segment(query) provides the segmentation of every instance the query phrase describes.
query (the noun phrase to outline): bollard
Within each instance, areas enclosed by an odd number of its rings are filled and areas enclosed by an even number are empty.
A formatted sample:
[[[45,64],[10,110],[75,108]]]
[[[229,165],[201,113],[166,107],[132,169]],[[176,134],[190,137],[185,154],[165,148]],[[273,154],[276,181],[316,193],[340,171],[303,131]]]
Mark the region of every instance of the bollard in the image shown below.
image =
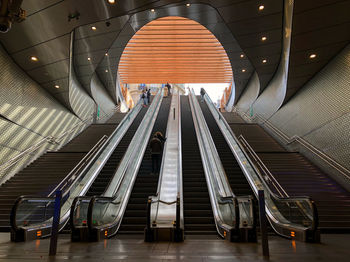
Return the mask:
[[[56,191],[56,196],[55,200],[54,209],[53,220],[51,233],[50,244],[49,256],[53,256],[56,255],[57,250],[58,230],[60,218],[61,205],[62,193],[61,191]]]
[[[264,190],[258,190],[259,212],[260,228],[262,240],[262,247],[263,255],[265,258],[269,258],[269,248],[268,244],[267,225],[266,216],[265,207]]]

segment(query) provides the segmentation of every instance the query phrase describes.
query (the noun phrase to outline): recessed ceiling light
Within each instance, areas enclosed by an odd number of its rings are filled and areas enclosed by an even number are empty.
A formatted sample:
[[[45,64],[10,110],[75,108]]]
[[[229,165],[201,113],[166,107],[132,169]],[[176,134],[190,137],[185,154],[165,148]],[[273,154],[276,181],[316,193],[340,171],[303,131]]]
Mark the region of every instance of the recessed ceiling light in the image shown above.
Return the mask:
[[[241,53],[240,58],[244,58],[244,54],[242,54]]]
[[[308,57],[311,59],[312,59],[316,58],[316,54],[312,54]]]
[[[268,60],[264,59],[263,58],[262,63],[266,63],[267,61]]]
[[[151,12],[155,12],[155,9],[151,9]]]
[[[261,39],[262,41],[266,41],[267,39],[266,35],[265,37],[264,35]]]
[[[242,69],[243,74],[245,71],[246,73],[246,69]]]
[[[88,57],[87,60],[90,61],[91,59],[92,58]]]
[[[32,56],[30,57],[31,61],[37,62],[38,60],[38,58],[34,56]]]
[[[61,87],[58,85],[53,86],[57,89]]]
[[[105,72],[108,73],[109,72],[106,68]]]
[[[189,3],[187,3],[186,6],[189,7],[192,5]]]
[[[264,5],[260,5],[259,7],[259,11],[265,10],[264,9]]]
[[[108,0],[108,3],[111,4],[115,4],[115,0]]]
[[[105,53],[105,56],[108,56],[108,53]]]
[[[98,29],[94,26],[92,26],[91,29],[95,31],[96,30]]]

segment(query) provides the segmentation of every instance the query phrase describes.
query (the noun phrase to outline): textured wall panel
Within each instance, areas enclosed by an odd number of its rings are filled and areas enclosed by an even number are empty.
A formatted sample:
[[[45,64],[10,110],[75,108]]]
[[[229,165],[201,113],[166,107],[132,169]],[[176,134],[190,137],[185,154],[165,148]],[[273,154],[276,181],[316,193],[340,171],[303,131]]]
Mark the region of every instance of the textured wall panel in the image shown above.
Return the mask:
[[[58,137],[64,132],[82,122],[35,82],[17,66],[0,45],[0,66],[1,70],[0,75],[0,115],[4,117],[0,119],[0,166],[21,152],[48,136]],[[36,157],[40,154],[40,149],[20,161],[17,165],[5,172],[0,171],[0,177],[20,168]],[[63,144],[52,146],[46,142],[45,147],[50,148],[54,150]],[[69,140],[74,136],[74,132],[64,139]]]
[[[91,89],[92,95],[97,104],[99,105],[100,109],[100,118],[105,118],[111,115],[114,111],[116,106],[113,100],[107,92],[104,87],[102,83],[96,73],[92,76],[91,83]]]
[[[236,104],[236,108],[240,111],[245,112],[247,112],[258,96],[260,88],[260,83],[257,72],[254,72],[249,81],[246,88]]]
[[[280,58],[280,62],[277,70],[274,76],[262,94],[258,98],[253,105],[254,114],[258,114],[262,116],[266,119],[270,118],[281,106],[284,100],[286,92],[289,62],[291,35],[293,8],[294,0],[284,0],[284,7],[283,40],[282,53]]]
[[[285,105],[270,119],[271,122],[289,136],[297,135],[305,139],[341,164],[350,169],[350,103],[350,44],[344,49],[324,68],[311,80]]]
[[[75,70],[73,64],[73,50],[74,32],[71,33],[70,54],[70,60],[69,83],[69,99],[71,107],[73,111],[80,119],[84,120],[90,118],[94,115],[95,111],[95,103],[92,98],[88,95],[82,86],[77,78]]]

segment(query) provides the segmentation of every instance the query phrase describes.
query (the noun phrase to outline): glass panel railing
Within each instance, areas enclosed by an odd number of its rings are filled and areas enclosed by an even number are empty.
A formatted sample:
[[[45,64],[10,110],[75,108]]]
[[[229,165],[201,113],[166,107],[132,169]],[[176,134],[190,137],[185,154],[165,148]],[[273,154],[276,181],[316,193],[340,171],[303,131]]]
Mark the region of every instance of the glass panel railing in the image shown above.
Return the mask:
[[[90,239],[94,240],[98,240],[102,238],[108,238],[116,234],[118,230],[125,210],[139,169],[148,143],[148,137],[150,137],[151,133],[159,111],[163,95],[163,90],[159,90],[142,121],[137,130],[116,172],[104,194],[100,197],[93,197],[89,206],[88,215],[87,215]]]
[[[204,98],[209,108],[237,161],[241,168],[255,195],[258,196],[258,190],[264,190],[265,198],[265,203],[266,213],[271,225],[276,233],[285,237],[304,241],[315,242],[319,241],[318,219],[316,207],[313,201],[308,197],[290,197],[276,180],[248,143],[242,136],[238,139],[234,134],[230,127],[221,113],[214,105],[206,93]]]
[[[98,142],[66,177],[48,196],[40,198],[31,196],[23,196],[18,199],[13,207],[11,217],[11,222],[12,240],[15,241],[35,239],[41,237],[47,236],[51,234],[52,217],[49,219],[42,218],[36,222],[27,220],[27,225],[22,225],[22,216],[19,212],[23,213],[27,204],[31,203],[31,199],[45,203],[51,203],[51,199],[57,190],[62,192],[61,210],[59,230],[63,229],[69,219],[70,215],[71,206],[75,198],[81,196],[85,195],[91,185],[118,144],[141,109],[141,102],[126,115],[118,126],[108,139],[105,135]],[[29,219],[32,213],[36,213],[45,214],[46,209],[45,205],[39,205],[33,210],[28,210],[27,215]],[[41,232],[40,236],[34,232]]]
[[[196,133],[206,179],[209,191],[209,194],[217,230],[221,237],[228,238],[233,241],[239,241],[238,218],[238,209],[237,200],[230,187],[222,164],[204,117],[193,90],[191,90],[189,96],[190,104]]]

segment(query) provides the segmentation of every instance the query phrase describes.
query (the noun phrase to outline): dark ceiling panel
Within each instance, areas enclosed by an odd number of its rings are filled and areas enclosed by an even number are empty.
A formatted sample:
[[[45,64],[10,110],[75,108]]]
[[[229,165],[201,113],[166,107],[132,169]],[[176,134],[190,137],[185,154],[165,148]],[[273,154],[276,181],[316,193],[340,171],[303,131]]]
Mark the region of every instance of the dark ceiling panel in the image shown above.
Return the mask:
[[[310,1],[296,0],[294,9],[292,35],[290,62],[290,67],[288,77],[287,92],[284,104],[297,92],[338,53],[350,42],[350,17],[349,13],[350,7],[350,1],[332,1],[328,0],[316,1]],[[310,54],[316,54],[316,58],[310,59]]]
[[[32,73],[37,71],[48,72],[54,63],[58,63],[67,57],[67,50],[69,50],[69,34],[75,28],[81,27],[77,31],[76,38],[86,42],[81,45],[82,49],[76,54],[82,57],[78,64],[84,65],[86,61],[83,53],[93,56],[90,66],[93,71],[97,63],[102,62],[109,65],[108,59],[103,56],[104,49],[109,45],[103,42],[99,47],[89,45],[95,41],[86,39],[90,37],[95,37],[99,34],[112,33],[112,29],[103,26],[106,19],[120,16],[154,8],[158,11],[167,10],[167,5],[174,6],[179,12],[189,16],[198,17],[201,23],[213,31],[223,33],[217,37],[224,45],[229,56],[242,48],[248,59],[261,57],[261,54],[273,55],[272,48],[276,53],[280,53],[281,47],[277,44],[281,41],[283,1],[269,0],[263,1],[265,8],[261,13],[257,10],[262,1],[223,0],[192,0],[190,9],[185,7],[186,1],[174,0],[161,0],[157,1],[141,0],[118,0],[115,5],[110,5],[104,0],[66,0],[62,1],[44,0],[25,0],[22,7],[27,10],[29,16],[23,23],[14,25],[11,31],[5,35],[0,36],[1,41],[9,53],[18,52],[18,64],[25,70],[33,69]],[[264,33],[275,31],[269,38],[277,43],[268,42],[261,44],[259,37],[243,44],[238,40],[239,44],[235,47],[225,34],[228,34],[226,23],[230,23],[230,30],[234,36],[241,36],[243,40]],[[244,59],[234,65],[234,70],[237,72],[235,78],[238,83],[244,83],[250,72],[262,65],[260,59],[254,60],[252,66],[248,68],[246,73],[239,72],[239,68],[244,68],[247,64]],[[136,15],[132,30],[138,30],[137,23],[145,19],[149,19],[149,12],[147,11]],[[122,48],[129,40],[131,35],[127,34],[111,47],[115,48]],[[28,60],[23,58],[32,53],[41,57],[38,64],[28,64]],[[73,19],[68,22],[68,15],[77,11],[81,14],[79,20]],[[49,77],[33,74],[37,82],[46,82]],[[196,5],[195,3],[206,3],[218,9],[219,14],[204,5]],[[43,53],[58,49],[57,57],[53,57],[50,53],[46,55]],[[97,24],[98,32],[90,31],[92,23]],[[115,33],[122,28],[123,23],[114,26]],[[52,75],[49,80],[53,83],[56,79],[57,75]],[[244,86],[238,85],[239,93],[243,90]],[[120,56],[120,49],[117,50],[115,57]],[[264,88],[266,80],[260,84]],[[226,47],[225,42],[232,44]],[[48,66],[48,70],[41,69]],[[267,58],[269,62],[274,60]],[[267,48],[271,45],[271,49]]]

